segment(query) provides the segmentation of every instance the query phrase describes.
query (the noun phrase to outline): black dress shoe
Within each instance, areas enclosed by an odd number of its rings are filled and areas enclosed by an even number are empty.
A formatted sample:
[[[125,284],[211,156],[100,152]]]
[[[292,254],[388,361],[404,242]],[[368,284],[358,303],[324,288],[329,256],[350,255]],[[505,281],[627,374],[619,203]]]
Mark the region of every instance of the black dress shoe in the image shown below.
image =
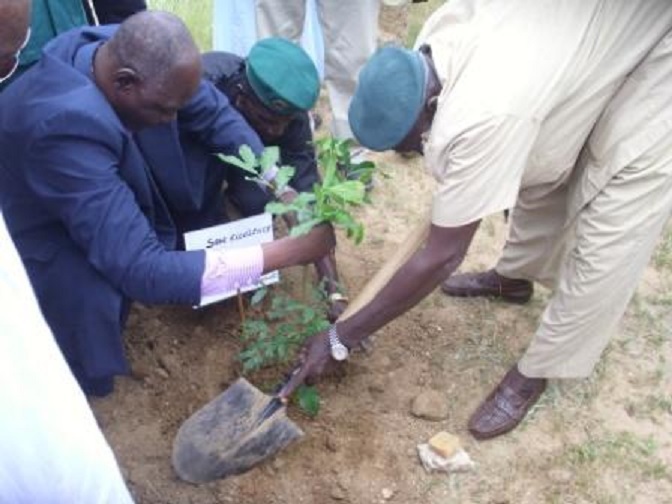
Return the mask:
[[[531,281],[520,279],[512,279],[499,275],[493,268],[487,271],[478,273],[457,274],[452,276],[441,284],[441,288],[444,293],[450,296],[459,297],[490,297],[513,303],[523,304],[529,301],[533,293],[533,285]]]
[[[489,439],[511,431],[519,424],[546,389],[547,383],[546,378],[529,378],[521,374],[515,364],[507,373],[502,380],[476,410],[471,417],[468,424],[469,431],[478,440]]]

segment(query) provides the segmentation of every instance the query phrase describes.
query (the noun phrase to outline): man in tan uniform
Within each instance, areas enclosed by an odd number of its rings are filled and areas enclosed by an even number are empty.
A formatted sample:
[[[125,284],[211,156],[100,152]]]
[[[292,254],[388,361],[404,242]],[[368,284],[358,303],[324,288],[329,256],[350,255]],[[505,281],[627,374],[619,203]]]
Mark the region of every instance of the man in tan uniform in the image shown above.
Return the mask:
[[[510,236],[496,268],[484,274],[454,277],[441,286],[451,295],[494,295],[519,303],[530,298],[532,281],[542,282],[555,290],[528,350],[472,415],[468,429],[478,439],[490,438],[512,430],[545,390],[547,379],[589,376],[624,311],[672,207],[672,7],[667,0],[577,0],[564,2],[515,0],[453,0],[434,12],[420,32],[417,51],[389,47],[379,50],[364,67],[350,110],[350,125],[361,144],[374,150],[423,151],[428,169],[438,181],[427,242],[406,262],[372,301],[352,317],[313,337],[302,354],[303,366],[281,395],[287,395],[298,381],[319,376],[340,342],[349,348],[410,308],[456,271],[482,218],[512,207]]]

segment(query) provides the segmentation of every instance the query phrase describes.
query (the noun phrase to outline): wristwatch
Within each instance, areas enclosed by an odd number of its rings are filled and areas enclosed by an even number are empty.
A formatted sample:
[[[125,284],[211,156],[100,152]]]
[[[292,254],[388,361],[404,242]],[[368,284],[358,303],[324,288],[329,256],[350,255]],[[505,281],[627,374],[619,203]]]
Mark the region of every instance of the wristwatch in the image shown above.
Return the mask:
[[[339,338],[335,325],[331,325],[328,331],[329,340],[331,356],[338,361],[343,361],[347,359],[349,355],[349,351],[347,347],[343,344]]]
[[[339,302],[341,301],[346,303],[349,301],[348,297],[339,292],[332,292],[328,297],[329,301],[332,303]]]

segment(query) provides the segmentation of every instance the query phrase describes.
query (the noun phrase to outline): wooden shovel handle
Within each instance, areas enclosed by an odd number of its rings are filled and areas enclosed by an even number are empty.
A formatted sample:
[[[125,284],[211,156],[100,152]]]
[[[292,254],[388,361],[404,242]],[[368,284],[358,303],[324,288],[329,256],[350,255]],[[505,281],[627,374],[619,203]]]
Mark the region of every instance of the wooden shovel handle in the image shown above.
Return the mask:
[[[375,296],[389,281],[398,270],[424,242],[429,232],[430,221],[426,219],[415,226],[405,239],[397,248],[394,253],[369,281],[350,304],[338,320],[341,321],[353,315],[371,301]],[[289,397],[304,380],[308,371],[299,364],[285,378],[276,389],[276,398],[286,404]]]
[[[348,306],[338,320],[342,321],[348,318],[358,311],[371,301],[376,295],[389,281],[397,271],[418,249],[425,241],[429,233],[430,222],[427,217],[419,223],[413,226],[412,230],[398,247],[391,257],[387,260],[370,280],[366,284]]]

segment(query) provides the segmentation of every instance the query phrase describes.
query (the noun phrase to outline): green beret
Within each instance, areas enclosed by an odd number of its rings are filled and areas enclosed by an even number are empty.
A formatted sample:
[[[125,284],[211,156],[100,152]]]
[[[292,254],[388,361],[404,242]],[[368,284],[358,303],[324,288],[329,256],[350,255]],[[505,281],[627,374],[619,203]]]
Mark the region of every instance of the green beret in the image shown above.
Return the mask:
[[[386,46],[377,50],[360,72],[357,86],[349,108],[349,123],[355,137],[361,145],[373,150],[382,151],[393,148],[403,140],[415,123],[423,106],[425,90],[425,64],[420,53],[395,46]]]
[[[306,52],[298,45],[286,39],[274,37],[258,41],[252,48],[247,58],[246,73],[249,84],[259,99],[269,108],[280,114],[290,114],[300,111],[307,111],[313,107],[319,95],[320,85],[318,72],[314,64]]]

